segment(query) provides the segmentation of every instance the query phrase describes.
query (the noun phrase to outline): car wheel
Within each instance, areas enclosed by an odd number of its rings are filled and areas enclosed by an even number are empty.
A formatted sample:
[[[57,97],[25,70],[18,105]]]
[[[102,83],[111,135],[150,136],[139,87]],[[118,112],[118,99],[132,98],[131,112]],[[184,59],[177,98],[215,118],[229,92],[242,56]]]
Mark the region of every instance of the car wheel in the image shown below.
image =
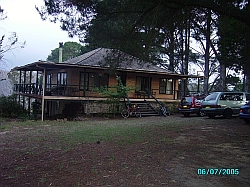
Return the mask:
[[[196,114],[201,117],[205,116],[205,113],[201,112],[201,110],[198,110],[200,111]]]
[[[190,113],[184,113],[183,114],[185,117],[189,117],[190,115]]]
[[[212,119],[216,118],[215,117],[215,115],[209,114],[208,117]]]
[[[223,112],[223,117],[227,119],[230,119],[232,116],[232,110],[230,109],[225,109],[224,114]]]
[[[248,124],[250,124],[250,119],[244,119],[244,122]]]

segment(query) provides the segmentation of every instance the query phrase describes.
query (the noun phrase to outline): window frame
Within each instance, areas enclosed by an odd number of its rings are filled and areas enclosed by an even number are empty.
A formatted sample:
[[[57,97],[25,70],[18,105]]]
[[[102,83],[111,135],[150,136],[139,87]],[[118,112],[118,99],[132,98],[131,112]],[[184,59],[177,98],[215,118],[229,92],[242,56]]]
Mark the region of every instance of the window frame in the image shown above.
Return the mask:
[[[231,93],[225,93],[221,94],[220,98],[218,99],[221,101],[243,101],[243,95],[245,94],[241,93],[237,93],[233,92]]]
[[[109,80],[109,74],[103,74],[102,76],[99,74],[95,72],[81,72],[80,73],[79,90],[84,91],[84,90],[86,91],[90,91],[95,87],[100,88],[101,86],[106,87],[108,88]],[[106,82],[106,85],[103,85],[102,83],[103,77],[107,77],[104,80],[106,79],[107,80],[103,82]],[[94,79],[91,81],[91,76]],[[92,82],[94,83],[93,85],[90,83]],[[83,87],[86,86],[85,88]],[[86,75],[84,74],[86,73]],[[96,80],[95,78],[96,76]],[[86,81],[85,79],[86,77]]]
[[[144,91],[146,90],[151,91],[152,85],[152,77],[140,76],[136,76],[136,91]]]
[[[47,74],[46,81],[46,88],[49,89],[52,87],[52,74]]]
[[[159,81],[159,94],[161,94],[172,95],[173,93],[173,80],[174,82],[173,78],[160,78]],[[160,84],[163,82],[165,82],[165,84],[163,85]],[[168,82],[171,82],[170,86],[169,84],[168,86]],[[169,87],[171,87],[170,91],[169,88]],[[164,81],[161,80],[166,80]],[[172,81],[169,81],[170,80]]]
[[[57,75],[57,86],[66,86],[67,84],[67,72],[58,72]]]

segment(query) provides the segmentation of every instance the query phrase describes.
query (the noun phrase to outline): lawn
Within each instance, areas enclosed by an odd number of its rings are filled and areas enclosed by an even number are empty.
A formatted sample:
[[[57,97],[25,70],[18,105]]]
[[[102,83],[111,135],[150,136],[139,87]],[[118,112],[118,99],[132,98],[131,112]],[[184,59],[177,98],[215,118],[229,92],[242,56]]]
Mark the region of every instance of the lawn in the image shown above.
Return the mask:
[[[205,117],[191,117],[187,118],[176,115],[167,117],[150,117],[122,119],[84,118],[79,121],[26,121],[22,122],[0,119],[0,163],[1,167],[0,186],[73,186],[191,186],[250,186],[250,150],[250,126],[243,123],[239,118],[227,119],[209,119]]]

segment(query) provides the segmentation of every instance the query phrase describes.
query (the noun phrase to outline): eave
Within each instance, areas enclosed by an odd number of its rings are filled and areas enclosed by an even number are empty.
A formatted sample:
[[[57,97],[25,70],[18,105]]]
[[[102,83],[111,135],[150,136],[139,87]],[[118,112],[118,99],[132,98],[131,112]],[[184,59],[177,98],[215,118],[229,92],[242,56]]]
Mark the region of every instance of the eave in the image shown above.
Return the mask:
[[[40,61],[32,63],[22,66],[13,68],[13,70],[29,71],[42,71],[42,73],[44,69],[51,70],[61,69],[70,68],[83,68],[94,69],[105,70],[109,69],[109,67],[95,66],[73,64],[61,63],[57,63],[45,61]],[[128,72],[139,73],[151,74],[164,75],[173,76],[181,79],[184,78],[203,78],[203,76],[193,75],[187,75],[172,73],[162,71],[162,72],[150,70],[147,71],[138,69],[126,69],[118,68],[115,70],[120,71]]]

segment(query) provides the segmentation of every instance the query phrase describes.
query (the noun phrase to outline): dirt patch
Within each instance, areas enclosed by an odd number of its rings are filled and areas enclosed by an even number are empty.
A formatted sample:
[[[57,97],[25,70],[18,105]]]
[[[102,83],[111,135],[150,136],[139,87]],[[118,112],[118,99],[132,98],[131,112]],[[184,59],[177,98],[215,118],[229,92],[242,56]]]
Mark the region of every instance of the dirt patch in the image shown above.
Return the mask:
[[[57,144],[60,140],[58,133],[66,133],[72,129],[79,130],[73,123],[71,127],[66,127],[62,121],[61,125],[46,124],[34,124],[34,127],[30,125],[24,127],[17,124],[6,130],[2,130],[0,134],[0,164],[1,168],[0,185],[5,187],[14,186],[18,187],[25,186],[124,186],[200,186],[231,186],[250,186],[250,180],[249,176],[250,170],[250,126],[243,123],[239,118],[227,119],[209,119],[205,117],[191,117],[187,118],[177,115],[166,117],[147,117],[139,119],[132,118],[124,120],[120,119],[114,119],[116,120],[88,118],[78,124],[89,126],[97,124],[106,126],[110,126],[120,124],[124,126],[139,126],[143,129],[140,132],[141,139],[136,139],[131,142],[124,140],[119,137],[112,138],[112,141],[97,139],[91,143],[78,142],[69,147],[63,144]],[[217,169],[231,169],[223,173],[224,170],[219,174],[212,173]],[[197,174],[201,171],[201,175]]]

